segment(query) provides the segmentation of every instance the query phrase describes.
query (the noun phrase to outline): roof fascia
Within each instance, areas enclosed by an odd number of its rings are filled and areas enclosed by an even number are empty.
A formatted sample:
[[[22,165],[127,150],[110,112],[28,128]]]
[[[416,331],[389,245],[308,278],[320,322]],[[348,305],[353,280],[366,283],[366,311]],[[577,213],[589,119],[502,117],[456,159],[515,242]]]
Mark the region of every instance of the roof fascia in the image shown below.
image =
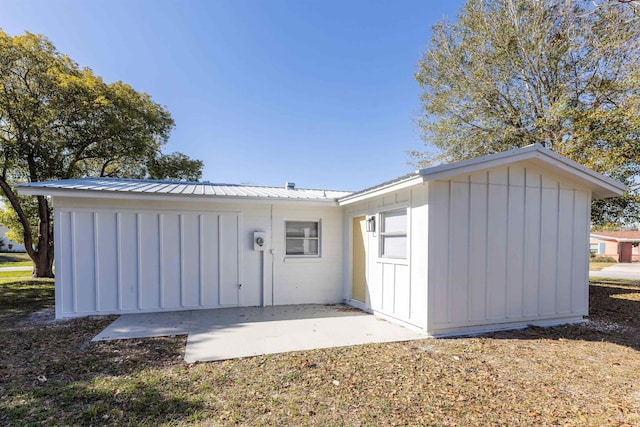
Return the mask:
[[[355,203],[372,198],[384,195],[396,191],[417,185],[424,182],[424,178],[418,174],[405,180],[387,185],[382,187],[373,189],[370,191],[357,194],[353,196],[346,196],[338,200],[338,205],[343,206]]]
[[[297,199],[293,198],[289,199],[265,197],[196,195],[145,193],[135,193],[123,191],[90,190],[80,189],[62,189],[39,187],[18,186],[18,194],[29,195],[42,195],[54,197],[84,198],[135,200],[140,201],[145,200],[182,202],[225,203],[257,203],[291,205],[322,206],[338,206],[337,200]]]
[[[595,234],[591,233],[590,237],[601,240],[604,240],[618,242],[640,242],[640,238],[621,238],[609,236]]]
[[[597,173],[550,150],[544,148],[538,144],[519,149],[474,159],[434,167],[420,170],[420,174],[428,181],[447,178],[459,175],[472,173],[477,171],[527,160],[536,159],[548,164],[588,182],[591,186],[598,190],[594,195],[601,198],[621,195],[627,190],[626,186],[612,179]]]

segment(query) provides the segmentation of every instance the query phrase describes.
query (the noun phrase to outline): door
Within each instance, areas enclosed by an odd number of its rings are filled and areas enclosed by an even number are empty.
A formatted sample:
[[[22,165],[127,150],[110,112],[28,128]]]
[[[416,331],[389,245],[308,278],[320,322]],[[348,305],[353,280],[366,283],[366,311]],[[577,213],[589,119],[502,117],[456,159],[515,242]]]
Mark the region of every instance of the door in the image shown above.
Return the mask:
[[[365,303],[366,301],[366,289],[367,285],[366,278],[366,248],[365,244],[366,238],[366,216],[353,217],[352,224],[353,235],[352,250],[352,299]]]
[[[619,244],[619,249],[620,253],[619,262],[630,263],[632,260],[632,243],[630,242],[622,242],[620,243]]]

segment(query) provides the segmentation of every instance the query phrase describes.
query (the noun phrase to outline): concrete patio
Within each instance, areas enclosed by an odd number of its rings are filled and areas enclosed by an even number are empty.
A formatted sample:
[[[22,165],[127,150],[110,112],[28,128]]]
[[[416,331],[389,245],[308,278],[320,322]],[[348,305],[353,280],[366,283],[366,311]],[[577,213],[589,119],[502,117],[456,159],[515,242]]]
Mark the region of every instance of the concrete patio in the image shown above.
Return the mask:
[[[200,361],[212,361],[286,352],[355,345],[370,343],[391,342],[424,339],[426,335],[343,305],[293,305],[287,306],[234,308],[157,313],[122,315],[92,340],[96,341],[178,335],[188,335],[184,360],[189,363]]]

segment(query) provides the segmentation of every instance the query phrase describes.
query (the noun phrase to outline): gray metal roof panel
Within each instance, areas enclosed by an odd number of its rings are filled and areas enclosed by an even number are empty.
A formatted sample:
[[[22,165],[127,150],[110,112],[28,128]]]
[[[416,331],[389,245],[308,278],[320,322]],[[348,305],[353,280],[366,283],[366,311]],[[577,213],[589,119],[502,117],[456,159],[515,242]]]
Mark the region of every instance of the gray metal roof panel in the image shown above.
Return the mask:
[[[152,194],[170,194],[238,198],[254,198],[329,201],[333,201],[351,193],[346,191],[322,190],[295,188],[296,189],[287,189],[276,187],[198,182],[123,179],[115,178],[80,178],[78,179],[37,182],[32,183],[18,184],[19,188],[58,190],[82,190],[112,192],[122,192]]]

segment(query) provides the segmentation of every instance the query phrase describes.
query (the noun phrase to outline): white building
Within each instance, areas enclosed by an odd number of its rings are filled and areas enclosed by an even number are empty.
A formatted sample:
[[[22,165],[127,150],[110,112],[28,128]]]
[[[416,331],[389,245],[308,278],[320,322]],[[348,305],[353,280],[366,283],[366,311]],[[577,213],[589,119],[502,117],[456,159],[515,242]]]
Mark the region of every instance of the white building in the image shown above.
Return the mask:
[[[2,247],[2,251],[7,252],[25,252],[24,244],[12,241],[5,235],[9,230],[1,225],[0,226],[0,238],[3,238],[4,246]]]
[[[425,331],[434,336],[518,327],[530,324],[547,325],[581,321],[588,312],[588,268],[590,200],[618,196],[626,187],[537,145],[471,160],[424,169],[364,191],[353,193],[304,189],[92,178],[17,185],[20,194],[51,195],[55,211],[56,289],[56,314],[57,318],[102,314],[166,311],[224,307],[343,302]]]

